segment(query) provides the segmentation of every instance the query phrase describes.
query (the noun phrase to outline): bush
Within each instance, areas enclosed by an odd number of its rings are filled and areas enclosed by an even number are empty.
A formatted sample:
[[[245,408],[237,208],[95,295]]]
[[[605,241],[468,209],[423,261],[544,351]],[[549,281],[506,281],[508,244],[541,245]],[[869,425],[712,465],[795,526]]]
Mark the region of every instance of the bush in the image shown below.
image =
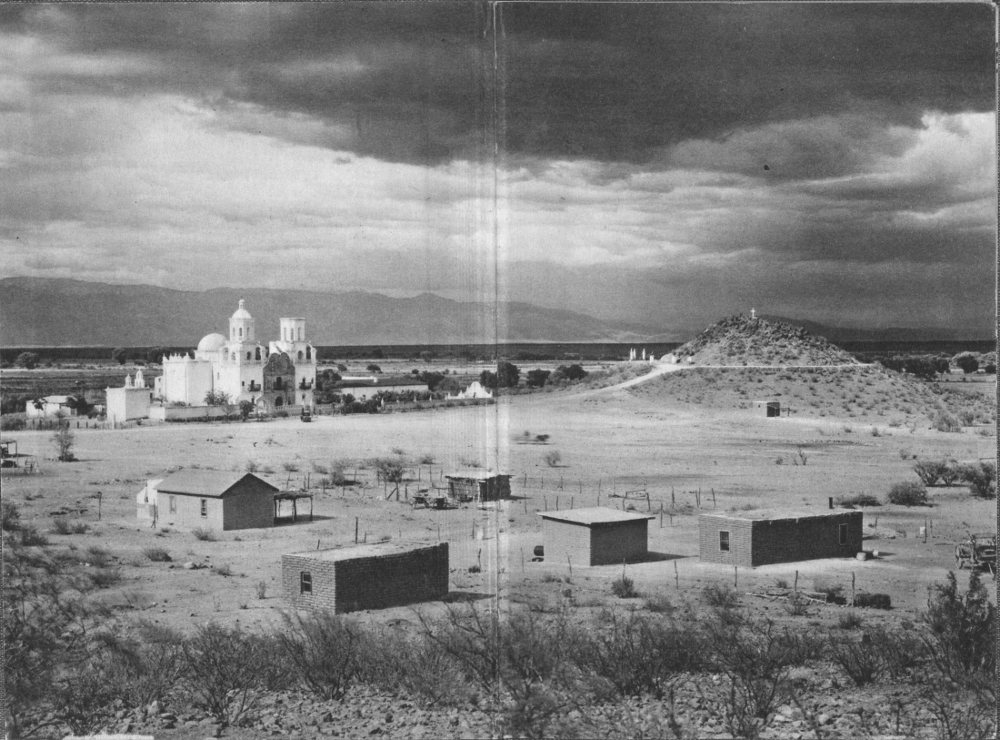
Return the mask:
[[[20,540],[22,545],[27,546],[44,546],[49,544],[47,538],[43,535],[33,526],[22,526],[19,528],[20,534]]]
[[[944,410],[940,410],[931,420],[933,428],[942,432],[961,432],[962,428],[961,422],[952,414]]]
[[[888,501],[893,504],[908,506],[923,506],[928,505],[927,491],[923,483],[910,481],[895,483],[890,489],[888,496]]]
[[[192,704],[209,712],[214,718],[227,725],[236,724],[252,710],[256,698],[253,689],[259,685],[261,677],[268,668],[261,641],[245,634],[239,628],[231,629],[211,623],[197,629],[193,636],[182,642],[183,670],[183,681]]]
[[[871,494],[863,493],[851,496],[841,497],[837,499],[838,506],[849,507],[854,506],[859,507],[880,506],[881,502],[877,497]]]
[[[192,534],[198,541],[215,541],[216,537],[214,533],[211,529],[203,528],[197,528],[192,530]]]
[[[143,552],[147,559],[153,562],[170,562],[171,558],[167,550],[163,548],[155,547],[144,548]]]
[[[922,483],[926,486],[930,487],[936,485],[940,480],[944,473],[949,467],[947,461],[918,460],[913,467],[914,471]]]
[[[561,454],[558,450],[554,450],[545,454],[543,457],[544,460],[549,467],[555,467],[559,465],[561,461]]]
[[[985,461],[978,464],[961,466],[958,470],[958,476],[968,484],[969,490],[972,495],[983,498],[996,498],[996,468],[994,463]]]
[[[862,617],[854,611],[849,611],[838,616],[837,627],[843,630],[848,630],[857,629],[861,627],[863,623]]]
[[[26,419],[16,416],[3,415],[5,416],[0,417],[0,430],[5,431],[17,431],[25,429],[26,425]]]
[[[358,674],[358,656],[363,636],[354,626],[339,616],[326,612],[305,615],[284,613],[285,626],[277,635],[278,641],[292,669],[294,677],[307,689],[326,700],[333,700],[342,698]]]
[[[640,596],[639,592],[635,589],[633,580],[623,575],[611,583],[611,590],[613,594],[619,598],[634,598]]]
[[[701,592],[706,604],[714,608],[728,610],[732,610],[739,606],[740,602],[739,596],[735,590],[726,585],[709,584]]]
[[[21,528],[20,519],[20,511],[16,504],[6,501],[0,502],[0,530],[7,532],[12,532],[17,531]]]
[[[949,571],[944,584],[936,584],[930,596],[924,620],[931,632],[930,648],[935,661],[944,674],[956,681],[977,674],[986,677],[993,676],[996,656],[995,652],[994,631],[996,616],[996,607],[989,599],[989,595],[976,570],[970,573],[966,594],[960,594],[954,572]]]
[[[874,681],[883,670],[883,662],[878,652],[872,649],[870,645],[850,639],[836,639],[831,641],[829,653],[834,662],[842,668],[849,676],[856,686],[863,686]]]
[[[874,608],[887,610],[891,608],[891,598],[889,594],[869,593],[860,592],[855,594],[853,606],[863,608]]]
[[[72,528],[67,518],[63,516],[58,516],[53,519],[52,526],[50,530],[53,534],[68,535],[72,532]]]
[[[258,600],[262,600],[266,599],[267,587],[267,582],[262,580],[257,583],[255,588],[256,594]]]
[[[219,566],[213,566],[211,570],[213,574],[218,575],[225,577],[229,577],[232,576],[232,572],[231,568],[228,564],[224,564]]]

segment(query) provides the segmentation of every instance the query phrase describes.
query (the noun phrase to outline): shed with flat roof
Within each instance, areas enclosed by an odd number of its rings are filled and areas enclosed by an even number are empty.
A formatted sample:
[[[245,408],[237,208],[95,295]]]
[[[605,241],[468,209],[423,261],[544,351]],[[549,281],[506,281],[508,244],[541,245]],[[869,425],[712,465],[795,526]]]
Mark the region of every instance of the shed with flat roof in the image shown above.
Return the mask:
[[[449,497],[462,501],[493,501],[510,497],[510,475],[494,473],[486,471],[471,470],[452,473],[445,476],[448,481]]]
[[[567,562],[582,566],[614,564],[644,559],[648,553],[648,522],[653,516],[603,507],[593,507],[539,513],[543,520],[543,537],[545,560],[558,563]]]
[[[752,567],[769,564],[822,558],[853,557],[862,549],[863,512],[853,510],[834,510],[821,512],[765,512],[730,514],[703,514],[699,516],[699,551],[701,561]]]
[[[404,605],[443,598],[449,592],[449,565],[448,544],[425,545],[398,543],[376,543],[288,554],[282,555],[282,590],[284,599],[294,607],[312,610],[328,610],[339,613]]]

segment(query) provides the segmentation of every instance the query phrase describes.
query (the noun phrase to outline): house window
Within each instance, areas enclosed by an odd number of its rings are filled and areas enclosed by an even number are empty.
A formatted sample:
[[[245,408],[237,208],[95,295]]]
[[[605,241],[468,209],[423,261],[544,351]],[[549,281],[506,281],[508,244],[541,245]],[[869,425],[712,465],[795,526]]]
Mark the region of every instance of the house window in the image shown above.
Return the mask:
[[[300,594],[312,593],[312,581],[310,572],[302,571],[304,572],[300,572]]]
[[[848,544],[848,524],[839,524],[838,527],[839,540],[839,544],[843,546]]]
[[[719,543],[720,551],[726,552],[730,551],[730,531],[721,530],[719,533]]]
[[[238,333],[238,335],[241,339],[243,335],[243,331],[242,328],[239,328]]]
[[[200,513],[201,517],[207,517],[207,499],[200,499]]]
[[[251,360],[252,358],[252,354],[249,350],[246,354],[246,358],[247,360]]]
[[[176,497],[171,495],[169,498],[169,513],[176,513],[177,509],[176,502]]]
[[[245,387],[246,385],[245,381],[241,381],[241,387]]]

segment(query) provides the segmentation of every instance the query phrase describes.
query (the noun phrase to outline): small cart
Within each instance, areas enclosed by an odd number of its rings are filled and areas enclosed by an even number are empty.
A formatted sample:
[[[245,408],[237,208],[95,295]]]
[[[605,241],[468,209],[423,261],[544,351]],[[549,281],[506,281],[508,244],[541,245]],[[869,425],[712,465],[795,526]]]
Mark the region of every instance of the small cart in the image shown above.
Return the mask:
[[[957,545],[955,549],[955,556],[957,567],[961,569],[967,566],[971,569],[987,569],[990,573],[995,575],[996,567],[996,535],[988,533],[982,534],[970,534],[968,538]]]

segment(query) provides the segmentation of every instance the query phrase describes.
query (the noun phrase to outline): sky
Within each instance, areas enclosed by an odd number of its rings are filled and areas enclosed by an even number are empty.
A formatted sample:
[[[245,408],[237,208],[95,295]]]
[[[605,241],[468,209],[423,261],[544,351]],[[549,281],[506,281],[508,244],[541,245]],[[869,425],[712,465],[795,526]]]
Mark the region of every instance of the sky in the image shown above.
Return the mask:
[[[357,3],[326,4],[0,4],[0,276],[61,277],[201,290],[219,286],[375,291],[397,296],[429,292],[461,300],[517,300],[678,331],[704,327],[724,315],[748,310],[845,326],[947,327],[969,337],[991,337],[994,318],[996,175],[992,9],[988,4],[768,3]]]

